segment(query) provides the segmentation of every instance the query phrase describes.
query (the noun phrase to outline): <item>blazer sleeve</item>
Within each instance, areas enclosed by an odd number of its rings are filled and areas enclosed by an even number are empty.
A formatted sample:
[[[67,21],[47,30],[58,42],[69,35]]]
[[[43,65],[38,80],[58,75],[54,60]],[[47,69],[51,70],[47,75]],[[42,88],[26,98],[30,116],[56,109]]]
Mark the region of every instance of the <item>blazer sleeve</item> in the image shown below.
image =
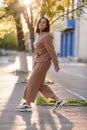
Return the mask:
[[[58,61],[57,57],[53,43],[53,38],[51,34],[48,34],[44,39],[44,44],[47,51],[55,67],[58,66]]]
[[[36,52],[34,48],[33,59],[33,70],[36,64],[35,60]]]

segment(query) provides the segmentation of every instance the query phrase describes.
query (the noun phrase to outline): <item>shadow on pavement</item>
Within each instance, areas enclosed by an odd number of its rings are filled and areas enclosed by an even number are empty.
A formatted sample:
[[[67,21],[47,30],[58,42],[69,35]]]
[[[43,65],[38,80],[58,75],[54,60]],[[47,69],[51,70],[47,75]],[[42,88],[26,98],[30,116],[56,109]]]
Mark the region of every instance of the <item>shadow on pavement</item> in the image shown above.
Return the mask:
[[[51,108],[48,106],[44,106],[46,107],[42,106],[40,109],[38,106],[37,110],[38,114],[38,118],[40,126],[40,129],[38,130],[72,130],[73,126],[74,126],[73,123],[68,120],[68,119],[58,112],[52,112]]]
[[[73,123],[68,120],[68,119],[58,112],[55,113],[51,111],[51,110],[50,106],[32,106],[32,112],[18,112],[16,109],[17,107],[20,103],[23,92],[25,85],[26,84],[22,82],[26,75],[25,73],[21,74],[20,73],[16,76],[18,76],[18,80],[17,78],[16,82],[12,83],[14,85],[10,87],[10,88],[13,87],[13,91],[12,91],[11,95],[9,95],[9,91],[9,86],[4,86],[7,88],[5,88],[7,92],[7,102],[5,105],[0,108],[1,112],[0,123],[0,130],[59,130],[72,130],[73,126]],[[13,80],[8,81],[11,82],[13,82]],[[16,77],[11,77],[14,78]],[[8,98],[8,94],[9,96]]]
[[[10,96],[9,93],[9,88],[8,90],[9,86],[6,86],[5,86],[6,88],[5,89],[7,93],[7,100],[6,98],[7,102],[2,106],[1,105],[0,111],[1,109],[0,116],[1,114],[0,121],[0,130],[17,130],[15,129],[22,130],[29,130],[30,127],[31,129],[30,119],[31,121],[31,113],[21,113],[16,110],[17,107],[20,103],[24,88],[25,84],[26,83],[22,83],[22,82],[25,77],[26,75],[27,77],[26,73],[22,73],[24,74],[18,74],[17,77],[18,75],[18,79],[14,84],[13,82],[13,86],[10,86],[11,87],[13,87],[13,90]],[[8,82],[12,82],[11,80]],[[5,97],[1,98],[4,99],[4,98]],[[35,124],[34,127],[35,128]],[[33,129],[35,130],[37,129]],[[9,94],[9,97],[8,96]]]
[[[23,130],[38,130],[36,127],[36,123],[31,124],[31,122],[32,112],[18,112],[18,116],[19,114],[20,118],[21,116],[24,123],[21,127]]]
[[[61,114],[56,112],[57,113],[53,113],[56,115],[57,119],[59,119],[60,124],[61,126],[60,130],[72,130],[74,126],[75,125],[71,122],[65,117]]]

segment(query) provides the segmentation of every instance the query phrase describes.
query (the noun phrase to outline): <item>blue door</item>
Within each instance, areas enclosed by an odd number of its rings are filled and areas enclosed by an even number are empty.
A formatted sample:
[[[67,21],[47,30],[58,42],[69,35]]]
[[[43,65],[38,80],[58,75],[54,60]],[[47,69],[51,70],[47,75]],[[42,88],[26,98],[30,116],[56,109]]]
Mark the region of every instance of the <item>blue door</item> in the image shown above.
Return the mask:
[[[61,39],[60,52],[60,57],[74,56],[74,31],[68,31],[61,34]]]

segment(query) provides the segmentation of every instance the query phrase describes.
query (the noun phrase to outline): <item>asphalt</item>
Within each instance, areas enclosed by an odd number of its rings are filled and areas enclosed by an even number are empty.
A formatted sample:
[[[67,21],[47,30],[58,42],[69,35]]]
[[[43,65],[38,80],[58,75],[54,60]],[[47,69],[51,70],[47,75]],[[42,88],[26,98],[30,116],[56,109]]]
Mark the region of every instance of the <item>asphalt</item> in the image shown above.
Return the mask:
[[[56,112],[53,112],[52,109],[53,106],[39,106],[34,103],[31,104],[32,108],[32,112],[20,112],[16,109],[18,105],[22,102],[23,102],[22,97],[22,96],[26,83],[23,82],[23,80],[27,75],[27,73],[22,73],[24,72],[19,73],[15,72],[16,67],[15,64],[15,56],[13,55],[12,57],[12,55],[8,57],[1,57],[0,60],[0,130],[87,130],[87,107],[79,106],[64,106],[60,108],[61,109]],[[57,92],[58,96],[63,97],[66,99],[72,98],[74,97],[70,95],[62,89],[61,88],[57,83],[53,83],[57,85],[54,88],[54,91]],[[51,88],[53,85],[50,85]]]

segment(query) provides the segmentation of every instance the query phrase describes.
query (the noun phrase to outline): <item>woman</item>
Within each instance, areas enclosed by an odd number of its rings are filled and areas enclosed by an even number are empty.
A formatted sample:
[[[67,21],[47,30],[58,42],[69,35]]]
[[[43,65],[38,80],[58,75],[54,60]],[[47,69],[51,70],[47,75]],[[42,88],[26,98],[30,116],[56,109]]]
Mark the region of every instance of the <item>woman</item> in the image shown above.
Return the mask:
[[[37,94],[38,92],[38,91],[42,93],[46,98],[51,98],[55,101],[56,101],[55,105],[53,109],[53,111],[55,111],[59,109],[63,104],[63,100],[60,100],[54,93],[50,88],[48,85],[44,84],[45,79],[46,75],[47,72],[50,67],[51,63],[51,61],[53,62],[56,73],[57,72],[59,71],[59,67],[57,58],[54,47],[52,43],[53,39],[53,37],[51,33],[49,33],[50,28],[49,26],[49,22],[47,18],[43,17],[38,21],[36,32],[37,34],[38,32],[38,35],[35,40],[34,45],[34,61],[33,70],[27,85],[26,84],[26,89],[25,87],[23,98],[24,98],[26,102],[21,105],[18,106],[17,110],[20,111],[31,111],[31,105],[30,107],[31,102],[34,102]]]

